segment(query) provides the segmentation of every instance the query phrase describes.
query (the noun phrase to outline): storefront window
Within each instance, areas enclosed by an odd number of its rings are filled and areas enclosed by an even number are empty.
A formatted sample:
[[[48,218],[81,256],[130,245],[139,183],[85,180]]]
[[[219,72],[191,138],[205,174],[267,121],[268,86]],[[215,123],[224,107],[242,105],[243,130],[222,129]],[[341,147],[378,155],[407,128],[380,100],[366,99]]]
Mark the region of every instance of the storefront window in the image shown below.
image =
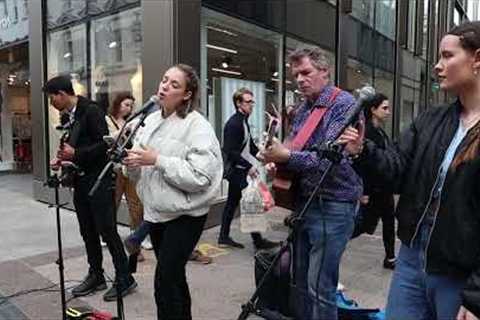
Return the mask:
[[[89,15],[94,15],[108,11],[117,10],[124,6],[131,5],[131,4],[140,3],[140,0],[124,0],[120,1],[104,0],[87,0],[88,10]]]
[[[0,47],[12,42],[18,41],[24,39],[28,36],[28,10],[27,3],[19,0],[0,0]]]
[[[256,141],[260,140],[266,125],[265,116],[265,111],[272,112],[272,104],[279,108],[281,100],[281,66],[282,38],[279,34],[213,11],[208,9],[203,9],[203,27],[202,46],[206,59],[202,62],[207,76],[205,89],[207,106],[205,109],[219,137],[223,136],[223,127],[228,119],[235,111],[232,100],[233,92],[242,87],[247,87],[254,93],[255,107],[249,121],[253,137]]]
[[[141,13],[139,7],[110,16],[93,21],[91,27],[91,47],[92,75],[91,79],[92,97],[106,111],[117,93],[121,91],[131,91],[137,102],[137,105],[141,105],[143,100],[142,93],[142,75],[141,52],[142,45],[141,18]]]
[[[48,28],[52,28],[70,23],[79,20],[85,16],[87,12],[86,9],[87,0],[47,0],[47,12]]]
[[[88,96],[87,88],[86,51],[86,26],[83,24],[63,30],[51,33],[47,36],[47,55],[48,59],[47,68],[48,79],[61,74],[71,75],[75,93],[79,95]],[[50,105],[49,110],[50,156],[54,157],[57,149],[61,132],[55,129],[58,125],[60,120],[59,113]]]

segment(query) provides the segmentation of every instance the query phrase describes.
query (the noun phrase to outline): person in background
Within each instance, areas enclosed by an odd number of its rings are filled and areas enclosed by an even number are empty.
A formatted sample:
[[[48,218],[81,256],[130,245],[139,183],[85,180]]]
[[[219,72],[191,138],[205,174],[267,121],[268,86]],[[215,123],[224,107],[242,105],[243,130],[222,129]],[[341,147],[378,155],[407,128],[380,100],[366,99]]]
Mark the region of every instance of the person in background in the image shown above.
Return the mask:
[[[364,184],[364,195],[361,208],[361,220],[360,224],[356,226],[352,239],[363,233],[373,234],[380,218],[382,221],[382,234],[385,253],[385,257],[383,263],[383,267],[389,269],[394,269],[395,265],[395,232],[394,201],[393,194],[380,187],[373,182],[369,181],[376,178],[367,176],[363,178]],[[364,107],[365,111],[366,124],[365,131],[365,138],[371,140],[380,148],[385,149],[391,146],[390,138],[382,128],[390,115],[390,106],[388,98],[383,93],[376,93],[374,96],[367,100]]]
[[[187,282],[185,266],[202,233],[210,207],[219,192],[223,175],[220,145],[211,124],[196,110],[199,91],[199,80],[194,69],[188,65],[178,64],[168,69],[161,79],[157,93],[162,108],[146,117],[144,128],[136,134],[134,145],[124,160],[129,176],[138,178],[137,191],[144,206],[144,219],[150,223],[150,235],[157,261],[155,273],[154,288],[158,319],[192,319],[191,310],[191,298]]]
[[[115,201],[117,212],[122,198],[125,193],[130,220],[130,227],[133,231],[137,229],[143,220],[143,206],[136,192],[134,182],[127,178],[122,172],[122,170],[115,170],[116,178]],[[115,97],[107,115],[106,120],[109,130],[110,136],[116,138],[128,117],[132,112],[135,100],[130,92],[119,92]],[[137,261],[143,261],[144,257],[142,253],[138,252]],[[128,129],[125,135],[129,134]],[[127,252],[129,248],[127,245]]]
[[[240,88],[234,93],[232,97],[236,113],[232,115],[226,123],[224,129],[224,140],[223,149],[228,161],[231,163],[231,172],[227,174],[226,178],[229,182],[228,189],[228,195],[222,216],[222,222],[218,240],[219,247],[225,247],[244,248],[244,245],[233,240],[230,235],[230,228],[235,212],[239,205],[242,195],[242,190],[247,187],[247,176],[255,177],[259,174],[255,166],[245,158],[244,152],[254,159],[259,150],[255,144],[251,135],[248,119],[253,110],[254,102],[253,92],[246,88]],[[278,243],[270,241],[262,237],[261,233],[251,233],[255,249],[267,249],[275,247]]]
[[[396,217],[398,221],[398,235],[402,243],[391,282],[386,311],[387,320],[438,319],[474,320],[480,318],[480,187],[478,178],[480,171],[480,21],[471,21],[454,27],[442,37],[439,47],[440,58],[434,68],[438,77],[440,88],[455,95],[457,99],[452,103],[429,108],[415,119],[411,125],[403,132],[394,146],[383,149],[369,140],[363,140],[361,130],[349,127],[340,138],[338,143],[345,143],[347,152],[356,158],[355,164],[360,173],[376,174],[383,188],[400,194],[396,210]]]

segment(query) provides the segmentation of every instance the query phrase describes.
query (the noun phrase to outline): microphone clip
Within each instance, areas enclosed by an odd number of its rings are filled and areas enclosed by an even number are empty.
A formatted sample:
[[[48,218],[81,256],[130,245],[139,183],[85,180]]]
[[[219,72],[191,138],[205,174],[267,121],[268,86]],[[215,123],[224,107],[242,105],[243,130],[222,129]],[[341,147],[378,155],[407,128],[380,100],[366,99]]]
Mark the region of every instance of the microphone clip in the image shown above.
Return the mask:
[[[319,157],[327,159],[333,163],[336,164],[340,163],[341,161],[344,157],[343,152],[343,146],[340,145],[332,141],[327,141],[325,142],[320,144],[316,144],[309,148],[310,151],[316,152]]]

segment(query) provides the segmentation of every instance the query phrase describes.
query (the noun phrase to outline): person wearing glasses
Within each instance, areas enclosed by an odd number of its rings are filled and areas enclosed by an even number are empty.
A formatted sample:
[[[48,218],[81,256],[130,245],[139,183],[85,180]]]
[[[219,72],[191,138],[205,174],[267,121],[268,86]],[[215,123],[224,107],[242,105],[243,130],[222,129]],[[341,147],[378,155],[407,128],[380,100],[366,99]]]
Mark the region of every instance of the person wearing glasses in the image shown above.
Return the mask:
[[[246,151],[255,157],[259,150],[252,138],[248,121],[249,116],[252,112],[254,104],[254,97],[252,91],[246,88],[240,88],[232,95],[233,103],[236,109],[236,113],[229,118],[224,127],[223,146],[223,151],[226,156],[226,160],[231,164],[231,170],[224,176],[229,182],[227,201],[222,216],[222,223],[218,240],[218,246],[223,247],[244,248],[244,245],[233,240],[230,235],[230,227],[236,210],[240,202],[242,190],[247,187],[247,175],[254,177],[258,174],[257,169],[241,155]],[[251,233],[255,249],[268,249],[276,246],[277,243],[264,239],[260,233]]]
[[[353,238],[363,233],[373,234],[380,218],[382,221],[382,233],[385,252],[385,258],[383,262],[383,267],[387,269],[394,269],[395,265],[395,234],[394,203],[393,194],[373,184],[371,179],[375,179],[375,177],[367,177],[364,180],[364,198],[366,203],[362,203],[361,211],[362,215],[361,221],[354,231]],[[390,115],[390,107],[388,97],[381,93],[376,93],[374,96],[367,100],[364,107],[366,120],[365,133],[365,138],[374,142],[379,148],[384,149],[391,146],[391,140],[383,129],[386,121]]]

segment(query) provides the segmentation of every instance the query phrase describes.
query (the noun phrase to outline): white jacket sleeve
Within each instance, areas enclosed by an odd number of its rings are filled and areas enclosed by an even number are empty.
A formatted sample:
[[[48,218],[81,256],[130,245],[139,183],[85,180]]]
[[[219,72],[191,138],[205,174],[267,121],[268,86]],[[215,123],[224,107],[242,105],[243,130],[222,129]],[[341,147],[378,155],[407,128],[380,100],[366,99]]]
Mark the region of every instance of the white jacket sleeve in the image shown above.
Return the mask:
[[[183,191],[192,193],[204,191],[209,188],[212,184],[218,180],[218,175],[223,176],[223,165],[219,143],[212,129],[203,125],[198,127],[191,132],[192,142],[186,153],[185,158],[170,156],[165,156],[160,154],[157,158],[155,166],[160,170],[166,182],[171,185]]]

